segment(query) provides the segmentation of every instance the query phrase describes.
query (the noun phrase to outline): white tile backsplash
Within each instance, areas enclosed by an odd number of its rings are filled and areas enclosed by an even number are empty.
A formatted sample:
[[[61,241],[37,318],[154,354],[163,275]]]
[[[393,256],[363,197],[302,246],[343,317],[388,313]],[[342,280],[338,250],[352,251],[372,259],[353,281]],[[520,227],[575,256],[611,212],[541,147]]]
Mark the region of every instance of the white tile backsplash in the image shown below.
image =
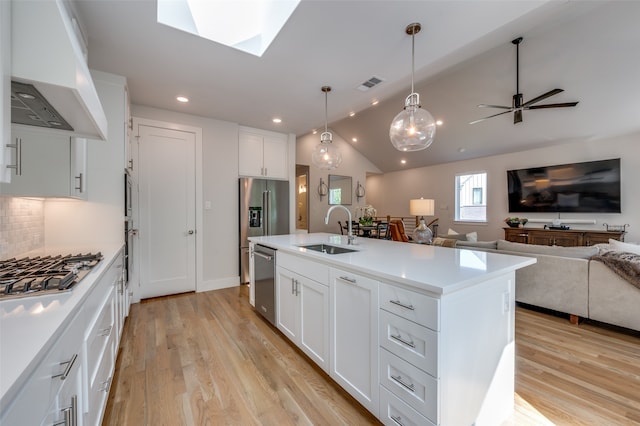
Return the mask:
[[[3,196],[0,196],[0,260],[7,259],[21,254],[28,251],[44,247],[44,201],[42,200]]]

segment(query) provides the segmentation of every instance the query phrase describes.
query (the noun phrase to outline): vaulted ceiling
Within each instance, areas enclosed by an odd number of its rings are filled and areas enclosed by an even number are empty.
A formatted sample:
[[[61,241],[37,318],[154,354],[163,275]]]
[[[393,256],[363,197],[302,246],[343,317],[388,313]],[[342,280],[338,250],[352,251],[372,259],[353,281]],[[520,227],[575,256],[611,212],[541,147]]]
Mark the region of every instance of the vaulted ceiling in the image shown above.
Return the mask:
[[[570,141],[601,138],[640,130],[640,79],[640,30],[640,1],[413,1],[367,0],[337,1],[303,0],[265,54],[259,58],[156,23],[156,5],[154,0],[119,1],[75,0],[74,5],[89,43],[89,67],[127,77],[132,103],[230,121],[254,127],[302,135],[324,126],[324,95],[319,88],[325,84],[334,88],[329,95],[329,126],[384,172],[521,150]],[[424,107],[443,122],[430,149],[412,153],[397,152],[390,143],[388,133],[390,121],[401,109],[410,90],[411,62],[411,38],[403,31],[410,22],[421,22],[422,30],[415,38],[416,87]],[[520,51],[520,89],[525,101],[557,87],[565,90],[547,102],[580,101],[576,108],[524,111],[524,122],[514,125],[511,113],[472,125],[468,122],[501,111],[477,108],[478,103],[510,105],[515,89],[515,49],[510,40],[523,35]],[[385,80],[367,92],[356,89],[361,83],[374,76]],[[175,102],[178,94],[192,99],[187,105]],[[277,126],[270,120],[277,116],[284,121]]]

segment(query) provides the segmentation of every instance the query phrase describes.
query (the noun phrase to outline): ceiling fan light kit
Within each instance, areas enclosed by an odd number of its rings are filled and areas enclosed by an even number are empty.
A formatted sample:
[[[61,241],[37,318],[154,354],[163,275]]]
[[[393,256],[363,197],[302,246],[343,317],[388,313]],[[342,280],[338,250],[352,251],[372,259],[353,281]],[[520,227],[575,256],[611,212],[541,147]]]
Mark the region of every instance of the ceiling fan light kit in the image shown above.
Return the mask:
[[[550,104],[536,105],[535,104],[547,98],[563,92],[563,89],[553,89],[541,95],[526,102],[523,102],[523,96],[519,89],[519,44],[523,41],[523,37],[519,37],[510,42],[516,46],[516,94],[513,95],[511,107],[498,105],[481,104],[477,107],[484,108],[489,108],[504,109],[505,111],[476,120],[468,124],[475,124],[491,118],[513,112],[514,125],[523,121],[523,110],[529,110],[555,108],[570,107],[576,106],[579,102],[571,102]]]
[[[405,105],[403,111],[396,115],[391,124],[389,134],[391,142],[397,150],[405,152],[408,151],[416,151],[425,149],[431,145],[434,139],[436,131],[436,124],[432,115],[426,110],[421,108],[419,94],[414,92],[414,68],[415,46],[414,39],[416,34],[420,32],[421,28],[421,23],[412,23],[406,27],[405,32],[412,37],[412,62],[411,85],[411,93],[405,100]]]

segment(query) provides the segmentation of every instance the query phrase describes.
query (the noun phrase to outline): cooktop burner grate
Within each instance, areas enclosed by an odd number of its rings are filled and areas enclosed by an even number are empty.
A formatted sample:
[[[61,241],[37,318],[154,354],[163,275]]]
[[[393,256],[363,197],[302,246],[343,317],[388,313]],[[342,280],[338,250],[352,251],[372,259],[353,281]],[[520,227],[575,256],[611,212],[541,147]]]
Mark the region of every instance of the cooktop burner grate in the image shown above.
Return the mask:
[[[10,259],[0,262],[0,299],[15,298],[37,295],[50,294],[69,291],[87,275],[93,267],[97,265],[103,258],[102,253],[92,254],[63,255],[28,258]]]

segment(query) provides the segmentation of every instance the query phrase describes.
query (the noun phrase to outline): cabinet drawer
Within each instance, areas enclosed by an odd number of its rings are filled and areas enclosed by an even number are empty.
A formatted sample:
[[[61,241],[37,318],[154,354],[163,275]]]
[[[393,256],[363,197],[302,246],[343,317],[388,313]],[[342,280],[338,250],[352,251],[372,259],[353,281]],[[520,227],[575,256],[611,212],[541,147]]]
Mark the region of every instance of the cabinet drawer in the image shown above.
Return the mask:
[[[435,423],[437,423],[438,393],[438,381],[434,378],[407,362],[383,349],[380,352],[380,383],[387,389],[396,395],[414,409]]]
[[[48,407],[53,403],[62,386],[80,367],[82,358],[81,354],[83,323],[74,317],[70,321],[67,329],[60,334],[52,336],[54,343],[42,361],[36,365],[32,376],[28,378],[23,388],[7,411],[0,414],[0,425],[40,425],[46,415]]]
[[[329,277],[329,270],[328,266],[306,259],[286,253],[278,252],[276,257],[277,265],[298,273],[302,275],[326,286],[328,285]]]
[[[85,345],[87,365],[87,379],[90,383],[94,379],[99,361],[107,349],[107,345],[111,335],[115,333],[114,326],[115,325],[114,318],[113,289],[111,289],[104,301],[102,307],[98,313],[94,323],[85,336]]]
[[[435,426],[435,424],[427,419],[407,404],[384,387],[380,385],[380,411],[379,418],[386,426]]]
[[[113,351],[107,350],[102,358],[95,377],[93,381],[88,380],[90,384],[88,392],[86,412],[88,413],[88,425],[98,425],[100,424],[108,396],[112,381],[112,375],[114,371],[114,364]],[[115,338],[115,333],[112,333],[107,344],[112,345]]]
[[[439,310],[439,300],[413,291],[387,284],[381,282],[380,287],[380,307],[385,310],[396,314],[402,317],[436,331],[440,331]]]
[[[395,354],[435,377],[439,377],[437,365],[437,351],[438,333],[425,327],[421,326],[383,310],[379,310],[379,337],[380,345]]]

